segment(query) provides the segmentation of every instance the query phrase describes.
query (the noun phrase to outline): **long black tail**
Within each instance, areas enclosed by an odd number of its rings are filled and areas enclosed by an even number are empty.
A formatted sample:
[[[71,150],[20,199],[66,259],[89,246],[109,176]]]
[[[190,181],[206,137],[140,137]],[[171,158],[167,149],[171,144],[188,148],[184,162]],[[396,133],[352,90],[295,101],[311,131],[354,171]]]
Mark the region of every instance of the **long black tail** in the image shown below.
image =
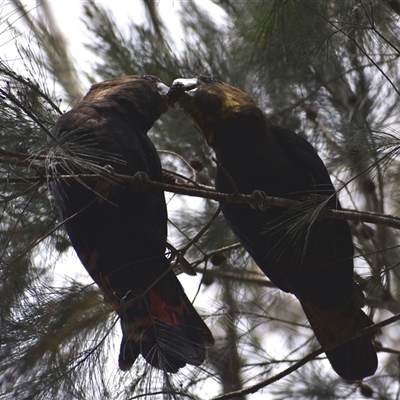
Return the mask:
[[[170,372],[176,372],[186,364],[199,365],[204,361],[206,354],[206,348],[214,344],[214,340],[210,331],[188,299],[175,275],[172,272],[141,296],[127,295],[120,313],[123,337],[120,349],[119,362],[120,369],[124,371],[129,370],[140,353],[151,366]]]
[[[322,308],[315,304],[309,301],[301,301],[302,306],[319,342],[323,346],[327,346],[341,339],[353,336],[356,332],[373,324],[369,317],[361,310],[330,310]],[[327,357],[336,373],[348,381],[357,381],[374,374],[377,368],[377,355],[371,339],[374,335],[366,335],[357,338],[326,352]]]

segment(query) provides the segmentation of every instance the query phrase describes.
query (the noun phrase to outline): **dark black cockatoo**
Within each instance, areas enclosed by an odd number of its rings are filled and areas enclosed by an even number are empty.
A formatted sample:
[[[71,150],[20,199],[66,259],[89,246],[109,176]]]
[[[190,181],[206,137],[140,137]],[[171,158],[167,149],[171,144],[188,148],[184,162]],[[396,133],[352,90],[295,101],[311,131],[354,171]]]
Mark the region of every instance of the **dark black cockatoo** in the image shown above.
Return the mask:
[[[311,144],[294,132],[272,124],[263,114],[251,97],[236,88],[212,78],[202,76],[194,79],[176,79],[168,95],[171,104],[178,101],[196,128],[215,152],[217,161],[216,188],[219,192],[231,193],[236,190],[244,194],[259,194],[263,192],[267,195],[300,201],[309,206],[325,203],[332,209],[341,209],[327,170]],[[347,221],[334,219],[318,218],[305,226],[301,219],[304,215],[297,210],[271,207],[263,211],[241,204],[226,204],[223,208],[223,214],[235,234],[264,273],[282,290],[294,294],[300,302],[320,344],[325,347],[338,340],[350,337],[360,330],[374,324],[361,308],[364,299],[362,292],[353,279],[353,246],[351,233]],[[375,373],[377,366],[377,357],[372,341],[373,335],[360,337],[326,352],[328,358],[336,372],[345,379],[351,381],[360,380]]]
[[[55,200],[71,242],[80,260],[103,293],[106,301],[112,305],[120,317],[123,337],[120,349],[119,365],[122,370],[128,370],[140,353],[153,366],[169,372],[175,372],[186,364],[199,365],[204,361],[207,347],[213,343],[212,335],[186,296],[165,255],[167,236],[167,212],[163,191],[138,190],[122,182],[113,181],[112,174],[134,175],[139,171],[145,172],[151,180],[162,181],[162,169],[157,152],[147,133],[157,119],[168,109],[167,88],[157,77],[143,75],[122,77],[108,80],[93,86],[85,97],[71,110],[62,116],[52,130],[55,140],[50,144],[49,171],[55,179],[50,183]],[[94,181],[63,180],[61,175],[99,172],[101,166],[110,172],[108,176]]]

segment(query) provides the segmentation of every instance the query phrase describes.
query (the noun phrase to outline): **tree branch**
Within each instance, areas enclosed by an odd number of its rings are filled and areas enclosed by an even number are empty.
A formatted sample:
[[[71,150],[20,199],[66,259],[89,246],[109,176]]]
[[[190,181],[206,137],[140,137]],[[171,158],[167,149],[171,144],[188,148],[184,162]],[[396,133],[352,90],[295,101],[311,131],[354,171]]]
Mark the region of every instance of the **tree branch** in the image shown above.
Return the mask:
[[[49,129],[39,120],[37,116],[26,107],[14,96],[0,88],[0,94],[3,96],[25,113],[28,117],[46,133],[49,137],[53,138],[53,140],[57,140],[57,139]]]
[[[378,330],[381,328],[391,324],[400,320],[400,314],[396,314],[396,315],[370,327],[361,330],[351,337],[336,342],[324,348],[321,348],[312,352],[288,368],[275,375],[256,384],[240,390],[238,391],[228,393],[215,397],[209,400],[231,400],[229,399],[240,397],[247,394],[254,393],[263,388],[283,378],[301,367],[322,353],[333,349],[343,344],[351,341],[359,337],[369,334]]]
[[[124,182],[136,187],[140,190],[145,188],[164,191],[194,197],[198,197],[215,200],[223,204],[248,204],[252,203],[254,199],[251,195],[236,193],[229,194],[217,192],[215,189],[203,188],[194,188],[193,186],[182,184],[170,184],[143,179],[143,174],[136,176],[131,176],[111,173],[105,169],[101,177],[111,179],[119,183]],[[347,220],[370,223],[391,227],[396,229],[400,229],[400,218],[392,215],[387,215],[374,212],[370,212],[353,210],[348,209],[338,210],[320,207],[318,211],[319,215],[327,218]],[[100,175],[94,174],[78,174],[76,175],[62,175],[55,177],[51,176],[19,178],[0,178],[0,184],[36,182],[46,179],[49,181],[59,179],[67,181],[97,181]],[[266,196],[265,199],[265,204],[270,206],[294,209],[305,212],[310,212],[309,203],[307,206],[303,203],[295,200]]]

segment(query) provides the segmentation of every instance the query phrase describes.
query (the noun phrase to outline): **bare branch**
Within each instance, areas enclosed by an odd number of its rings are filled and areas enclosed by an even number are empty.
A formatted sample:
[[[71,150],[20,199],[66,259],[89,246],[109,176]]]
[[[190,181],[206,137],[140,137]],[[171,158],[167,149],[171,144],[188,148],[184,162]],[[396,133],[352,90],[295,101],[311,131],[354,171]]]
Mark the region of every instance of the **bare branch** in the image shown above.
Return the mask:
[[[314,351],[310,353],[302,359],[283,371],[252,386],[233,392],[227,393],[223,395],[212,398],[211,400],[228,400],[234,398],[240,397],[247,394],[254,393],[263,388],[283,378],[293,372],[297,370],[308,362],[313,360],[322,353],[333,349],[343,344],[351,341],[357,338],[374,332],[382,328],[400,320],[400,314],[397,314],[392,317],[385,320],[379,323],[359,331],[353,336],[336,342],[322,349],[322,348]]]
[[[327,208],[320,209],[320,215],[326,217],[336,219],[351,220],[359,222],[364,222],[391,227],[396,229],[400,229],[400,218],[392,215],[388,215],[372,212],[343,209],[344,210],[335,210]],[[152,182],[148,187],[155,187],[159,185],[163,185],[164,186],[163,190],[195,197],[201,197],[215,200],[224,203],[250,204],[253,200],[252,195],[236,194],[237,193],[231,194],[220,193],[212,190],[194,189],[183,186],[162,184]],[[292,200],[267,196],[265,199],[265,205],[303,210],[305,205],[300,202]]]
[[[130,176],[112,173],[111,175],[106,169],[103,176],[112,179],[119,183],[124,182],[141,189],[145,188],[149,189],[160,190],[189,196],[215,200],[223,204],[249,204],[253,202],[253,196],[251,195],[236,193],[229,194],[217,192],[215,189],[203,189],[195,188],[189,185],[181,184],[169,184],[148,180],[143,181],[142,177]],[[358,222],[364,222],[391,227],[396,229],[400,229],[400,217],[372,212],[352,210],[348,209],[338,210],[320,207],[318,210],[319,216],[336,219],[350,220]],[[41,181],[45,178],[50,181],[57,179],[62,179],[66,181],[97,181],[100,175],[92,174],[78,174],[76,175],[61,175],[57,177],[50,176],[44,177],[10,178],[0,178],[0,184],[9,183],[37,182]],[[296,209],[300,211],[309,212],[309,205],[305,206],[302,202],[269,196],[265,196],[265,204],[269,206]],[[320,204],[316,203],[316,206]]]

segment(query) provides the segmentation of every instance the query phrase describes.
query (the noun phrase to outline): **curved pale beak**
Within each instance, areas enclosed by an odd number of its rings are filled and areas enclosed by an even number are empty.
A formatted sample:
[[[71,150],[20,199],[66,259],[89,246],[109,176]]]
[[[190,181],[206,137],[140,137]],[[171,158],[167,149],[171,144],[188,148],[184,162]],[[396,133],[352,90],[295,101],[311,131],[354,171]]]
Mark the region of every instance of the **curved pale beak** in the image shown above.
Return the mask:
[[[169,90],[171,89],[168,86],[161,82],[160,82],[158,83],[157,84],[157,88],[160,94],[165,95],[167,95]]]
[[[185,91],[186,92],[191,91],[195,91],[192,89],[196,89],[198,84],[198,79],[196,78],[179,78],[175,80],[174,79],[172,86],[176,85],[174,84],[178,84],[182,85]]]

